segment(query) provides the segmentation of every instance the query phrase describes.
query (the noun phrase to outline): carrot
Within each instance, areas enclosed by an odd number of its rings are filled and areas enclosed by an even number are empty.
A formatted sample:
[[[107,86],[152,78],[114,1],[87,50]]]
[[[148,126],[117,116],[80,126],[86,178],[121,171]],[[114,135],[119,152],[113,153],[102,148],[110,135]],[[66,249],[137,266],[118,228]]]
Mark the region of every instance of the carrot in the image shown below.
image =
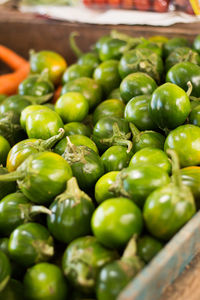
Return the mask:
[[[4,94],[9,95],[15,94],[17,92],[18,86],[27,76],[28,75],[30,70],[30,66],[28,62],[21,67],[21,68],[12,73],[3,75],[0,76],[0,94]]]
[[[27,61],[16,53],[10,49],[2,45],[0,45],[0,60],[1,60],[13,69],[13,70],[17,70],[23,66],[23,65],[27,63]]]
[[[53,98],[52,103],[56,103],[57,99],[60,97],[62,86],[58,86],[58,87],[55,92]]]

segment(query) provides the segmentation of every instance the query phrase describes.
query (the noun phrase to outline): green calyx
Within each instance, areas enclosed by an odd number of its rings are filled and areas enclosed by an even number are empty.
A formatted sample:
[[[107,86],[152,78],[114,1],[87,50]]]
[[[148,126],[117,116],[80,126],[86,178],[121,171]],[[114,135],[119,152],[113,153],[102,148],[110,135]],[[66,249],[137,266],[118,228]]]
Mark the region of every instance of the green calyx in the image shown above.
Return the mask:
[[[67,183],[67,187],[65,191],[65,192],[56,197],[56,199],[55,200],[59,202],[65,201],[67,199],[72,199],[76,204],[81,203],[82,198],[83,199],[87,199],[85,200],[92,202],[92,199],[85,193],[81,190],[80,189],[78,185],[77,181],[75,177],[70,178]]]
[[[37,256],[35,260],[35,263],[38,263],[42,261],[47,260],[54,255],[54,252],[53,241],[52,237],[49,237],[47,241],[41,240],[35,240],[32,242],[32,246],[34,247],[37,254]]]
[[[126,134],[120,131],[119,127],[117,123],[114,123],[113,126],[113,135],[109,138],[105,138],[100,140],[101,143],[110,146],[117,145],[126,146],[127,148],[127,153],[129,153],[131,151],[132,147],[132,143],[129,139],[131,138],[131,133],[128,133]]]
[[[85,159],[85,154],[86,156],[89,152],[85,146],[77,146],[71,143],[70,139],[67,135],[66,140],[67,138],[67,146],[64,153],[63,154],[62,156],[71,166],[73,163],[80,162],[84,164],[87,163]]]
[[[160,81],[160,75],[157,70],[156,64],[158,55],[154,52],[148,54],[150,55],[143,54],[141,50],[144,50],[142,49],[136,49],[133,51],[136,51],[135,54],[137,58],[135,62],[127,65],[130,69],[132,69],[149,74],[152,77],[158,82]]]
[[[125,191],[123,184],[124,179],[128,176],[128,175],[123,172],[123,169],[116,177],[116,179],[114,183],[110,186],[109,191],[114,193],[114,195],[118,197],[118,196],[122,196],[128,198],[129,198],[129,194]]]
[[[137,256],[137,235],[134,235],[129,241],[120,260],[122,269],[124,269],[125,273],[130,273],[132,274],[130,275],[134,277],[144,266],[144,262]]]

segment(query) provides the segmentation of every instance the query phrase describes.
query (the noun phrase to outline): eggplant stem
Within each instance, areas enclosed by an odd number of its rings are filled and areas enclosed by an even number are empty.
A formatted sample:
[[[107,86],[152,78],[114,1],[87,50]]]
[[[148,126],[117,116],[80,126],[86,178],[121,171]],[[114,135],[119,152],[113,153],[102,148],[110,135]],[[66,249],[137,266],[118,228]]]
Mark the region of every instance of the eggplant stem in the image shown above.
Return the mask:
[[[29,214],[31,217],[36,215],[42,213],[49,215],[53,214],[52,213],[51,210],[50,210],[47,208],[43,206],[36,205],[32,205],[34,206],[31,206],[29,213]]]
[[[10,182],[19,180],[24,178],[25,176],[24,172],[20,171],[16,171],[6,174],[0,175],[0,181]]]
[[[77,32],[72,32],[69,37],[70,45],[71,48],[77,57],[78,58],[80,58],[83,54],[83,53],[77,45],[75,39],[76,36],[79,36],[79,33]]]
[[[53,136],[46,140],[42,140],[40,144],[41,147],[45,149],[50,149],[60,140],[64,137],[65,131],[63,128],[59,128],[58,133],[57,135]]]
[[[127,258],[131,258],[135,256],[137,252],[137,244],[136,242],[137,236],[135,233],[132,238],[129,241],[123,253],[122,258],[122,259]]]
[[[187,83],[188,89],[186,93],[189,98],[191,94],[193,89],[193,85],[192,85],[191,81],[188,81]]]
[[[166,151],[168,155],[169,157],[170,155],[172,167],[172,181],[177,187],[181,188],[183,185],[181,177],[180,169],[180,165],[179,160],[177,153],[173,150],[171,149],[169,149]]]
[[[140,132],[136,126],[132,123],[130,121],[129,125],[131,132],[133,136],[133,137],[137,137],[140,133]]]

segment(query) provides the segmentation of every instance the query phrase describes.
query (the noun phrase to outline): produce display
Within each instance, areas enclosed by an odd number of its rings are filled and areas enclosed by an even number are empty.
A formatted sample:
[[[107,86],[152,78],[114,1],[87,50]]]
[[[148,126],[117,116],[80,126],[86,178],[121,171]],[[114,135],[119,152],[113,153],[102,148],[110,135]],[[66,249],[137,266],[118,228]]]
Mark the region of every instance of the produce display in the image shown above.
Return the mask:
[[[153,36],[148,39],[134,37],[112,30],[109,35],[101,37],[91,48],[91,52],[83,53],[77,46],[74,32],[70,37],[71,46],[77,56],[77,62],[69,66],[60,54],[46,50],[31,53],[29,62],[7,48],[0,44],[0,59],[10,66],[14,72],[0,76],[0,294],[0,299],[27,300],[115,300],[127,285],[153,258],[165,245],[195,214],[200,205],[200,42],[200,35],[190,44],[186,39],[178,37],[170,39],[162,36]]]

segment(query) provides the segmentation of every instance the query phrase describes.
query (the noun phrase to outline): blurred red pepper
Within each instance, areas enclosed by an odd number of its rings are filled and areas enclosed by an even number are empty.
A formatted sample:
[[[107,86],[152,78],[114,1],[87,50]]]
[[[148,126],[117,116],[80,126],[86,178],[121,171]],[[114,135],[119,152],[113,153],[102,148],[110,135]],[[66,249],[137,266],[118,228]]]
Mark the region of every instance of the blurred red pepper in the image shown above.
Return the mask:
[[[163,0],[154,0],[153,6],[153,10],[157,12],[166,12],[168,9],[169,1]]]
[[[134,3],[137,10],[145,11],[150,10],[151,6],[150,0],[134,0]]]

